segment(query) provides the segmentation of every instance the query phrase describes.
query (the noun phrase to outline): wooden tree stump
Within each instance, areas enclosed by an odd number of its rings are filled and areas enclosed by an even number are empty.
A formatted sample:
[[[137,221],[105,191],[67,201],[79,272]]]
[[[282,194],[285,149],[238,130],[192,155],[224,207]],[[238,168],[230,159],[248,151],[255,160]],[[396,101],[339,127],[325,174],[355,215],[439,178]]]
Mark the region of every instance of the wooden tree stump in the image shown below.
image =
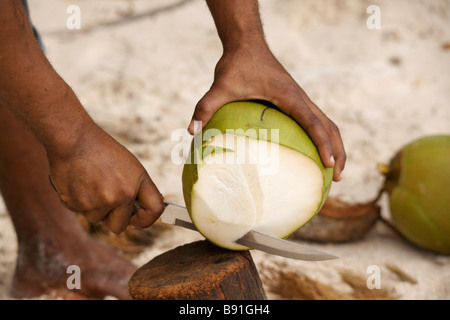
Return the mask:
[[[132,298],[137,300],[261,300],[266,298],[258,272],[249,251],[232,251],[220,248],[205,240],[202,240],[181,246],[160,255],[138,269],[129,281],[129,291]]]

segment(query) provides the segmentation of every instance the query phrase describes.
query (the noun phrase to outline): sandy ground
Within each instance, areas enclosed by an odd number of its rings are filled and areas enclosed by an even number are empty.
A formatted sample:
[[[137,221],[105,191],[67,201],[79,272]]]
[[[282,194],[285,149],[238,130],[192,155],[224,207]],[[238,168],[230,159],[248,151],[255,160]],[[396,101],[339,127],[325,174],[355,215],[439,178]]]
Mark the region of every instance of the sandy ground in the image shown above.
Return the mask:
[[[381,186],[383,178],[376,170],[377,163],[386,162],[404,144],[424,135],[450,132],[450,1],[430,0],[363,1],[339,0],[261,0],[261,11],[267,39],[274,53],[309,95],[339,126],[349,156],[342,182],[333,184],[331,195],[352,202],[364,202],[374,198]],[[31,0],[32,20],[42,34],[48,57],[56,69],[72,87],[94,119],[139,157],[162,192],[178,202],[182,201],[180,176],[182,165],[171,162],[171,150],[179,142],[170,140],[173,130],[186,129],[196,103],[211,85],[214,67],[222,51],[211,17],[203,0],[156,0],[74,1],[52,0]],[[341,244],[313,245],[338,255],[341,259],[325,262],[294,261],[253,251],[254,260],[261,272],[269,265],[301,273],[344,292],[350,289],[340,276],[341,270],[350,270],[367,279],[372,265],[381,268],[381,287],[392,289],[398,299],[450,299],[450,257],[420,250],[395,235],[382,224],[378,224],[366,237],[353,243]],[[11,299],[9,288],[16,260],[16,236],[5,207],[0,203],[0,299]],[[163,235],[153,246],[145,250],[133,260],[138,266],[170,248],[201,238],[197,233],[177,228]],[[71,3],[81,7],[81,30],[70,30],[66,28],[67,8]],[[381,10],[381,29],[369,30],[366,25],[367,6],[377,4]],[[386,267],[393,263],[416,280],[416,284],[403,280]],[[389,218],[389,210],[383,197],[383,215]],[[269,298],[280,298],[268,291]]]

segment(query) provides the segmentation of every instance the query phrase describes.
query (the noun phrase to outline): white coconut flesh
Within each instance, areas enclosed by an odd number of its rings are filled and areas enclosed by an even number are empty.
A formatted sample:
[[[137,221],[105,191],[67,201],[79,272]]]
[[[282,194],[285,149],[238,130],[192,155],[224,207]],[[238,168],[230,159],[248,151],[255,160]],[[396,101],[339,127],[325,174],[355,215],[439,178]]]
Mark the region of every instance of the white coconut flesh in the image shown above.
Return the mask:
[[[316,163],[308,157],[289,148],[267,141],[227,133],[214,137],[209,143],[210,148],[217,147],[214,152],[204,152],[204,157],[198,167],[198,179],[194,185],[191,196],[191,217],[198,230],[210,241],[222,247],[235,250],[248,249],[234,242],[252,229],[264,232],[280,238],[286,237],[306,223],[317,212],[322,199],[324,179],[322,172]]]

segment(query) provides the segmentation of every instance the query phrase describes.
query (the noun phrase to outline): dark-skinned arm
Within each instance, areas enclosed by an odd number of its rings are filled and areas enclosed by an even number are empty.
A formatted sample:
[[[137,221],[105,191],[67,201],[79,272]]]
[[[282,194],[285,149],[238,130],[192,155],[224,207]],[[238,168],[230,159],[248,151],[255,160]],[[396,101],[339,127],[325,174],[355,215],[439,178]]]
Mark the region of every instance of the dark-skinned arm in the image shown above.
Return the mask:
[[[122,232],[130,223],[139,227],[147,227],[157,219],[164,209],[162,197],[143,166],[128,150],[118,143],[92,120],[72,90],[53,68],[43,53],[34,37],[28,17],[21,1],[11,0],[1,0],[0,5],[0,89],[0,107],[7,107],[24,126],[30,130],[45,149],[49,164],[49,173],[62,202],[73,211],[82,213],[91,222],[104,222],[114,233]],[[133,203],[137,197],[142,207],[136,215],[132,216]]]
[[[214,80],[210,89],[197,104],[189,128],[189,133],[194,134],[194,121],[202,121],[203,126],[209,121],[214,113],[222,106],[229,102],[241,100],[259,99],[269,101],[295,120],[305,129],[317,146],[323,162],[326,167],[334,167],[334,180],[339,181],[345,165],[346,155],[338,127],[312,102],[304,91],[273,55],[266,42],[260,17],[258,2],[254,0],[206,0],[215,23],[223,48],[223,54],[216,66]]]

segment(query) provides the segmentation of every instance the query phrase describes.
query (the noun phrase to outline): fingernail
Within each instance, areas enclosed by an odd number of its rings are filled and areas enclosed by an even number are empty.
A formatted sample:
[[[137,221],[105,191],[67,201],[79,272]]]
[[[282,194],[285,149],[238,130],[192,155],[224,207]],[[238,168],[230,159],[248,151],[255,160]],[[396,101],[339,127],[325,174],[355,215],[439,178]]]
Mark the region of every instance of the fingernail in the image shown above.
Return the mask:
[[[335,164],[335,160],[333,154],[330,158],[330,161],[334,167]]]
[[[201,132],[202,128],[202,121],[197,121],[199,120],[192,119],[189,125],[188,130],[191,134],[195,135],[200,132]]]
[[[194,120],[191,120],[191,121],[188,127],[188,131],[192,134],[194,133]]]

